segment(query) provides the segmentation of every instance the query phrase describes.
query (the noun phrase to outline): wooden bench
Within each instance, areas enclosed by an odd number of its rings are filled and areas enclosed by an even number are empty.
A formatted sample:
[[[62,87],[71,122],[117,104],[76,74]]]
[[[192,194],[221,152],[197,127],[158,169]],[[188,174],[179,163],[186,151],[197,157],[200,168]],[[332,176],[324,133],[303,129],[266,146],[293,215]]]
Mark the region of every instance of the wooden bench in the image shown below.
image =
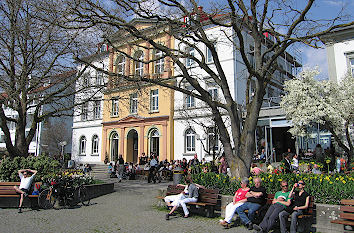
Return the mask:
[[[298,216],[298,219],[312,217],[314,209],[314,197],[312,196],[310,196],[309,205],[306,213],[303,214]],[[268,194],[267,197],[267,205],[271,205],[274,198],[275,194]],[[289,217],[290,219],[290,216]]]
[[[14,190],[13,186],[19,186],[21,182],[0,182],[0,207],[18,207],[20,195]],[[28,198],[24,198],[23,205],[23,207],[29,207],[34,208],[38,206],[38,196],[40,195],[27,195]],[[39,183],[35,183],[40,185],[42,184],[40,181]]]
[[[212,217],[214,216],[214,212],[220,200],[219,194],[219,190],[217,189],[205,189],[201,188],[200,187],[199,192],[198,202],[193,202],[187,203],[191,208],[196,207],[197,208],[203,207],[204,212],[207,217]],[[184,186],[169,185],[167,189],[166,196],[175,195],[179,194],[184,191]],[[159,196],[156,198],[160,199],[164,199],[166,197]]]
[[[354,226],[354,200],[341,200],[340,213],[339,215],[340,219],[334,220],[331,221],[331,223],[346,225]]]

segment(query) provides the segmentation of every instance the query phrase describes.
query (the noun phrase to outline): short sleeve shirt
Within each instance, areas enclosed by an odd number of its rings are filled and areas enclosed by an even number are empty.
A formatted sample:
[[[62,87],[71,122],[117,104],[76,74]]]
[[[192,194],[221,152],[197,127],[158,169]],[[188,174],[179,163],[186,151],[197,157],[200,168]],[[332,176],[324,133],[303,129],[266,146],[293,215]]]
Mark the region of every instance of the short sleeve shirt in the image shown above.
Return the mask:
[[[33,175],[30,177],[26,177],[26,178],[21,174],[19,175],[21,180],[19,188],[22,189],[22,188],[25,189],[29,190],[30,188],[31,183],[34,177],[34,175]]]
[[[249,190],[250,189],[244,190],[241,188],[239,189],[235,192],[236,199],[235,197],[236,202],[238,202],[238,201],[246,199],[246,194]]]
[[[275,198],[276,199],[280,197],[283,197],[284,201],[287,201],[292,198],[289,197],[290,191],[283,193],[285,192],[279,191],[277,193],[276,191]],[[276,203],[278,203],[284,206],[285,206],[285,205],[278,202]]]

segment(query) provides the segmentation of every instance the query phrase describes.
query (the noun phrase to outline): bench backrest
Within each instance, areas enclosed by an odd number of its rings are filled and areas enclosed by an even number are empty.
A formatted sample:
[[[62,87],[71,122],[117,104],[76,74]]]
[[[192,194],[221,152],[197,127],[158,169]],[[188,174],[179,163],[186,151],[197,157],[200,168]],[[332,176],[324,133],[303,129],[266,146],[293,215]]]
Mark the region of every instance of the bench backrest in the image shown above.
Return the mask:
[[[310,214],[314,213],[313,212],[314,206],[314,198],[315,197],[311,196],[310,197],[309,205],[307,213]],[[274,198],[275,194],[268,194],[267,197],[267,204],[271,205]]]
[[[344,219],[353,220],[354,220],[354,200],[341,200],[340,213],[340,218]]]
[[[18,193],[14,190],[13,186],[19,186],[20,184],[20,182],[0,182],[0,196],[1,194],[12,195],[17,195]],[[42,182],[37,182],[34,184],[40,184],[41,186]]]
[[[219,199],[219,190],[217,189],[206,189],[200,188],[199,191],[199,195],[198,202],[201,202],[210,204],[214,204],[216,205]],[[166,195],[168,196],[171,195],[176,195],[181,193],[184,189],[184,187],[183,186],[169,185],[167,191]]]

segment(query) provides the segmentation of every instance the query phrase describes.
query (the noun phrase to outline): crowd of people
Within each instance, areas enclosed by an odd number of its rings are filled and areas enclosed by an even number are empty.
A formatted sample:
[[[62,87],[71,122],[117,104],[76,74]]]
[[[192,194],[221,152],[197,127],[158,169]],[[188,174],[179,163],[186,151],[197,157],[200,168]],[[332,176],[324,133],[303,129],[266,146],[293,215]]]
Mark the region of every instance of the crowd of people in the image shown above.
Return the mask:
[[[139,171],[149,171],[148,176],[148,183],[153,182],[161,182],[162,176],[165,176],[166,179],[172,179],[172,171],[178,167],[182,169],[185,175],[190,174],[204,172],[204,173],[212,171],[227,174],[228,166],[227,162],[223,156],[219,159],[219,165],[214,167],[215,166],[207,166],[207,163],[204,157],[200,162],[196,154],[195,154],[193,158],[188,161],[185,157],[181,160],[174,160],[168,161],[167,159],[160,161],[158,156],[153,153],[148,157],[143,153],[139,158],[139,161],[135,164],[131,162],[129,163],[125,162],[122,156],[123,155],[119,155],[118,160],[114,162],[108,163],[108,172],[111,177],[116,177],[119,179],[119,183],[123,178],[135,179],[136,174],[142,173]],[[200,165],[206,165],[204,166],[198,166]]]

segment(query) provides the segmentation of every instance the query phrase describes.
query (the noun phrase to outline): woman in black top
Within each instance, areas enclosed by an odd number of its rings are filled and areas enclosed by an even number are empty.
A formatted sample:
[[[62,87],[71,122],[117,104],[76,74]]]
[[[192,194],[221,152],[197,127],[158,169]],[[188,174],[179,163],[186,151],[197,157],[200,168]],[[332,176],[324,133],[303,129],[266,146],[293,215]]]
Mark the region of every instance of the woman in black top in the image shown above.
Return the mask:
[[[292,197],[292,204],[285,210],[279,213],[280,227],[281,233],[285,233],[286,231],[286,222],[289,215],[291,214],[291,220],[290,233],[296,233],[297,219],[298,216],[303,214],[307,209],[309,205],[309,201],[310,197],[308,193],[304,190],[305,185],[304,181],[300,181],[297,183],[295,183],[291,191],[289,196]],[[300,189],[298,191],[294,191],[295,187],[296,188]]]

